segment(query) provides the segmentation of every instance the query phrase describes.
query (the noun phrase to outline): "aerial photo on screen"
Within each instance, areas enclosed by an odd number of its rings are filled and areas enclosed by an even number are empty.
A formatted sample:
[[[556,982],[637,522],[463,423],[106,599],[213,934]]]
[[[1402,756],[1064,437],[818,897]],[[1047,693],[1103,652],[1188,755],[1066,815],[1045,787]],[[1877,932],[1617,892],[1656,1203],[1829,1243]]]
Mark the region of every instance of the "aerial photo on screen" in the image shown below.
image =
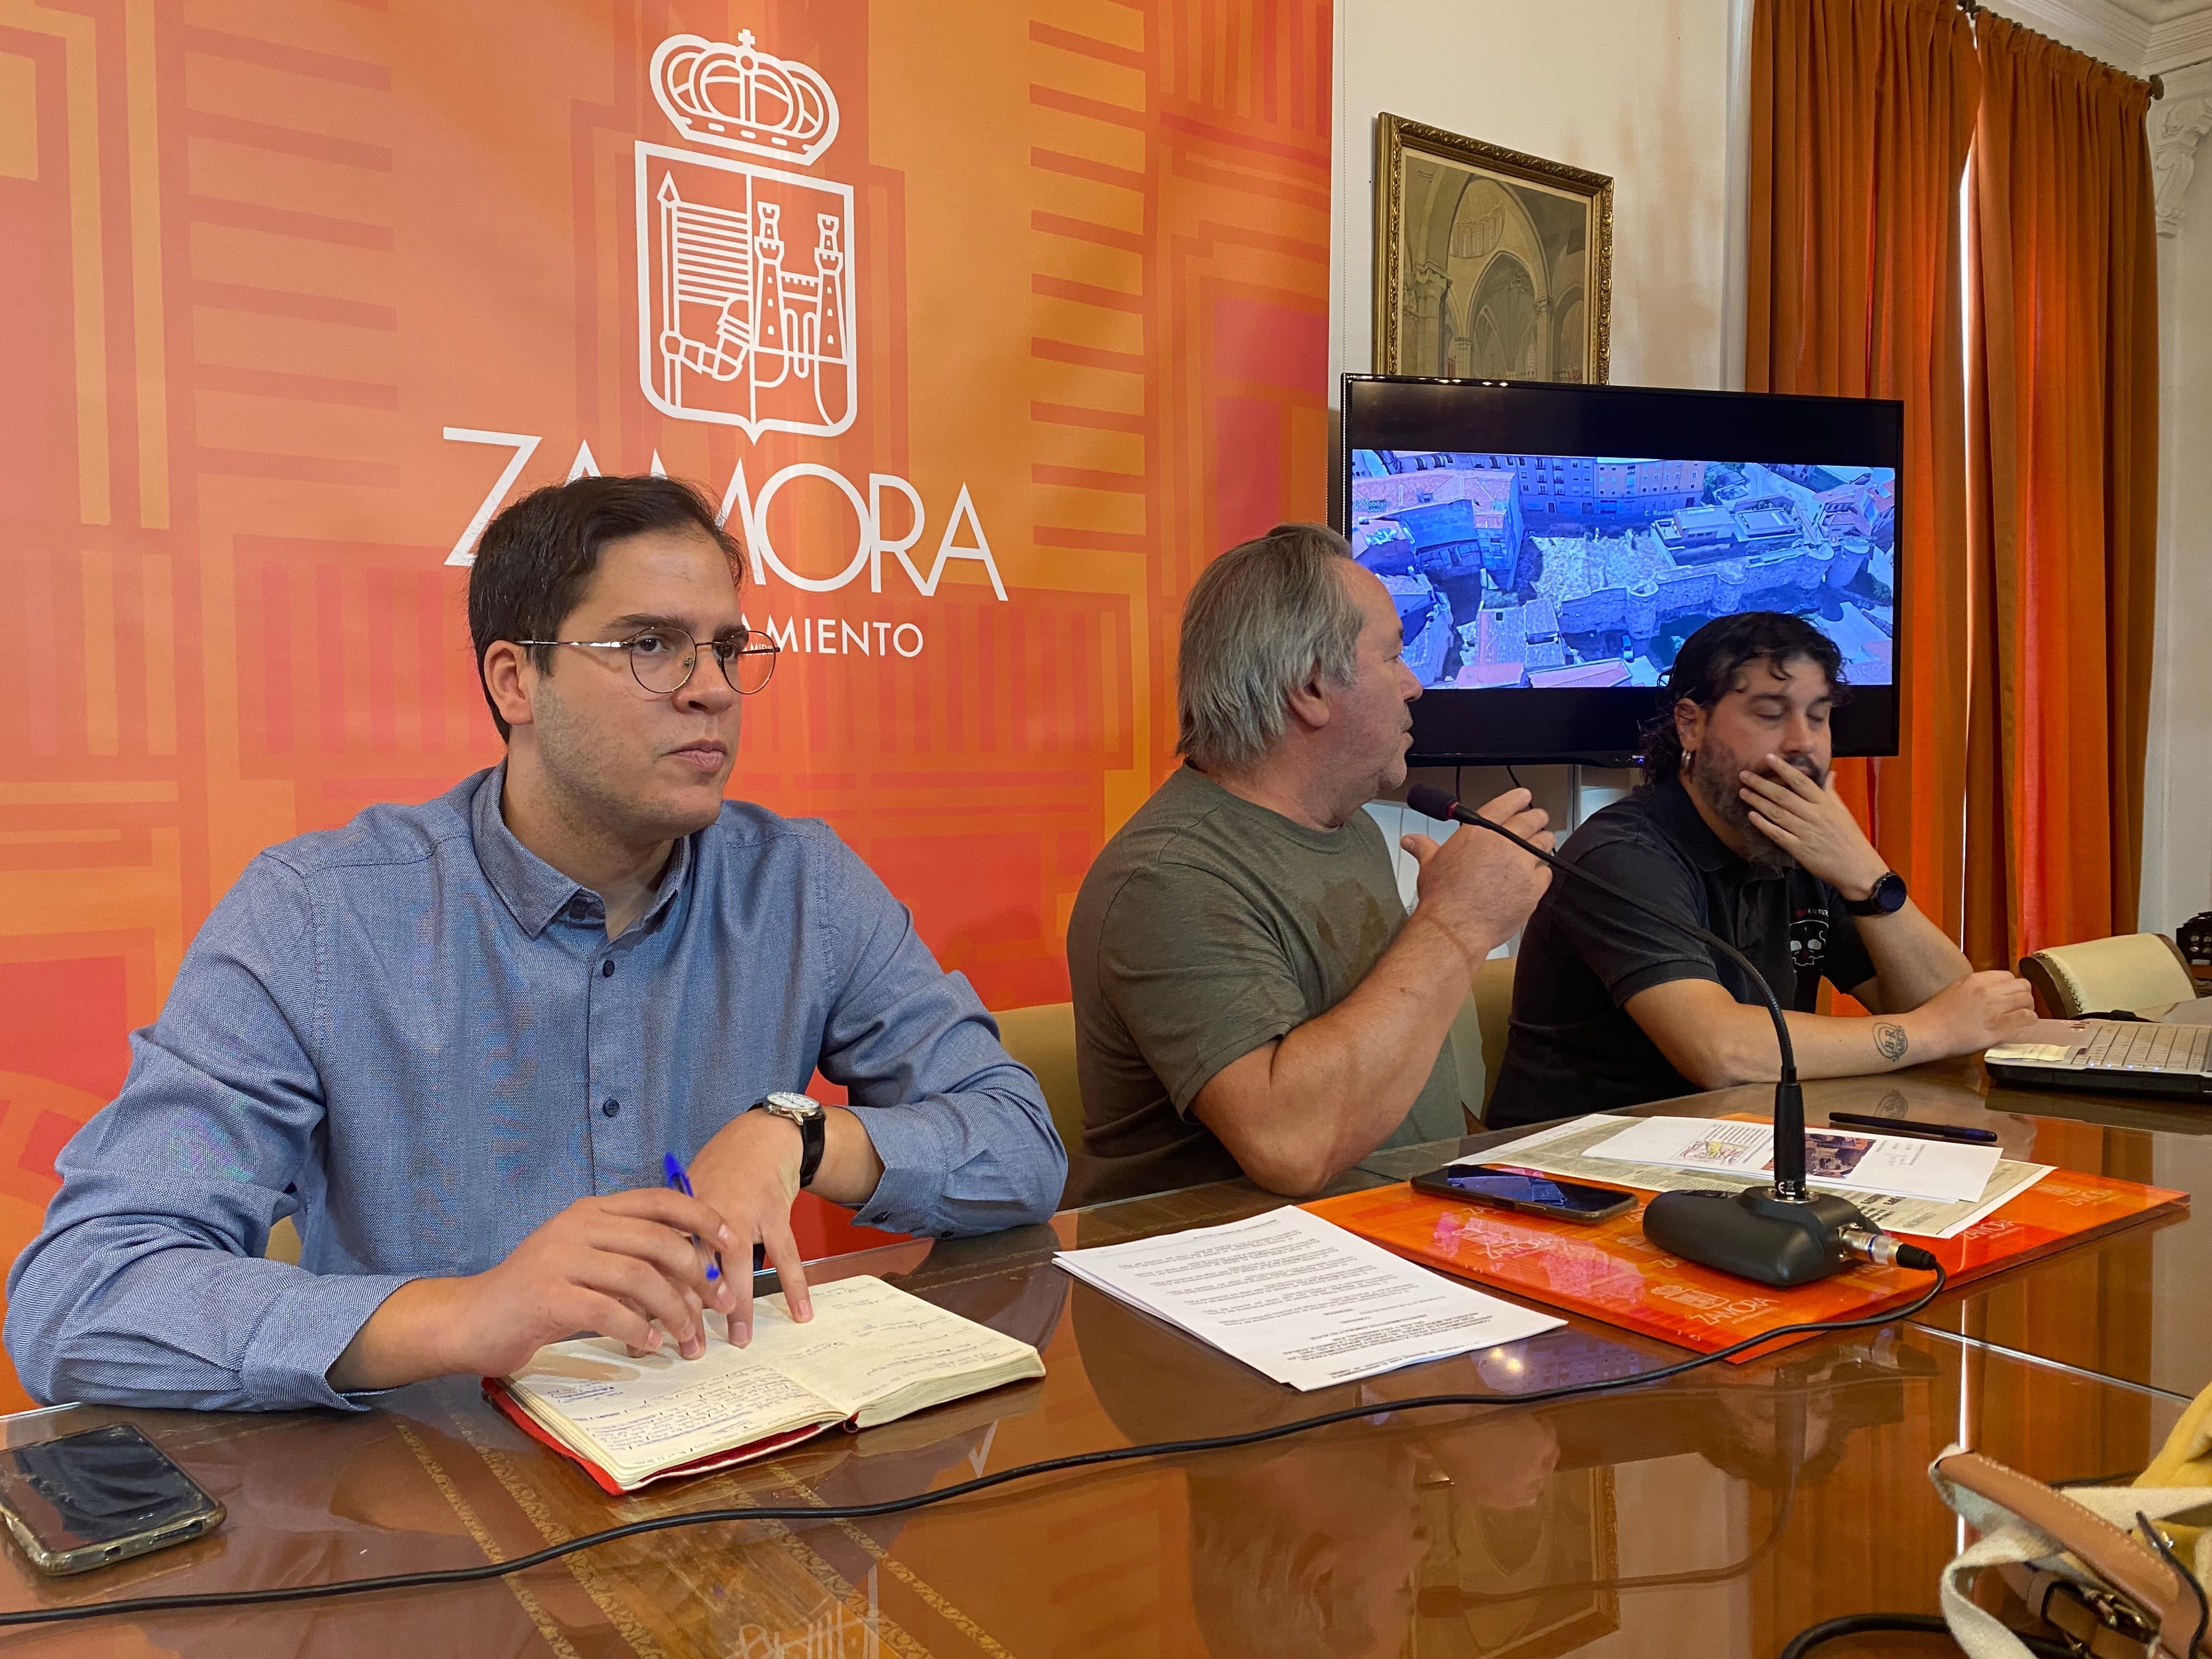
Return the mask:
[[[1838,642],[1850,684],[1892,683],[1895,471],[1872,466],[1361,449],[1354,450],[1348,515],[1355,556],[1385,581],[1402,620],[1407,662],[1427,687],[1586,689],[1656,684],[1689,634],[1713,617],[1754,609],[1801,614]]]

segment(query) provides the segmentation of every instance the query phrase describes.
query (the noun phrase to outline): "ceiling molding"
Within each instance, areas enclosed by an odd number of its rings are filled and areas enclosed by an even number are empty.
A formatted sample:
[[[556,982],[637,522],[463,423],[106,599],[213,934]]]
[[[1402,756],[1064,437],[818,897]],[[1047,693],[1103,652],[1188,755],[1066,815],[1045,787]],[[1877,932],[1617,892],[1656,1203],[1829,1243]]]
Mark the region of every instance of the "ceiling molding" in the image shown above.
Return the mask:
[[[2212,0],[1993,0],[1992,9],[2136,76],[2162,72],[2212,57]]]
[[[2212,60],[2212,0],[2203,0],[2160,20],[2154,28],[2144,65],[2146,73],[2163,73]]]
[[[1995,0],[1989,9],[2130,74],[2140,74],[2151,46],[2155,24],[2118,0]]]

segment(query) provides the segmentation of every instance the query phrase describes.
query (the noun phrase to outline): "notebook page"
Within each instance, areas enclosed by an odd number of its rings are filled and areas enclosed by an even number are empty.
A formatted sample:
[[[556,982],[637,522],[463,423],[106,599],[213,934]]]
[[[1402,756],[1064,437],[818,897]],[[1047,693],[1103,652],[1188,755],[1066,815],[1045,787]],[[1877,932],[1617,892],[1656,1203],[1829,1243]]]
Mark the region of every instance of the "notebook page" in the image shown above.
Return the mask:
[[[872,1277],[856,1277],[811,1287],[813,1318],[804,1325],[792,1322],[781,1293],[756,1301],[754,1337],[747,1352],[855,1417],[866,1406],[915,1385],[1000,1373],[994,1381],[1044,1374],[1042,1362],[1030,1346],[921,1300]]]
[[[710,1338],[700,1359],[687,1361],[666,1351],[634,1359],[612,1339],[590,1338],[547,1346],[506,1382],[532,1413],[617,1476],[647,1472],[693,1460],[802,1425],[839,1420],[848,1413],[764,1362],[755,1353]]]

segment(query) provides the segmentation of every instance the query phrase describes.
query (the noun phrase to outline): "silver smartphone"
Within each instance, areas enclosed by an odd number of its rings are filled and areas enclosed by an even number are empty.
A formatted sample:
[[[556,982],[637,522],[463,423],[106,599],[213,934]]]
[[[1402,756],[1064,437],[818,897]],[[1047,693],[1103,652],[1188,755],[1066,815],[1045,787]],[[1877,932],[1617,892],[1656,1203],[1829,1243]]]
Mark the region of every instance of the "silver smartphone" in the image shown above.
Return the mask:
[[[38,1571],[53,1576],[73,1574],[148,1553],[211,1532],[226,1518],[222,1506],[133,1426],[115,1425],[43,1443],[0,1449],[0,1519]]]

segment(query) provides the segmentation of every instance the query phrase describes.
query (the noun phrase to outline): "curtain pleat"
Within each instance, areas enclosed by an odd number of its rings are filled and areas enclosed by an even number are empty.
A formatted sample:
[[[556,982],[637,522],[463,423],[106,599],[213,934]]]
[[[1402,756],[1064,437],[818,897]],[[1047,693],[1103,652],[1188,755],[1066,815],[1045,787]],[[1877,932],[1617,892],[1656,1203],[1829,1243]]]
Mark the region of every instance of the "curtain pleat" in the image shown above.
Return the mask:
[[[1977,25],[1984,86],[1974,146],[1970,234],[1974,245],[1975,349],[1970,356],[1974,642],[1967,785],[1966,949],[1978,967],[2008,966],[2039,947],[2134,930],[2137,914],[2154,575],[2157,418],[2155,248],[2144,85],[1985,10]]]
[[[1959,191],[1975,126],[1980,80],[1971,27],[1950,0],[1757,0],[1752,27],[1747,390],[1899,398],[1905,406],[1905,452],[1899,504],[1898,618],[1893,666],[1900,699],[1900,753],[1893,758],[1838,763],[1839,787],[1927,914],[1955,937],[1961,927],[1962,812],[1967,765],[1969,585]]]

